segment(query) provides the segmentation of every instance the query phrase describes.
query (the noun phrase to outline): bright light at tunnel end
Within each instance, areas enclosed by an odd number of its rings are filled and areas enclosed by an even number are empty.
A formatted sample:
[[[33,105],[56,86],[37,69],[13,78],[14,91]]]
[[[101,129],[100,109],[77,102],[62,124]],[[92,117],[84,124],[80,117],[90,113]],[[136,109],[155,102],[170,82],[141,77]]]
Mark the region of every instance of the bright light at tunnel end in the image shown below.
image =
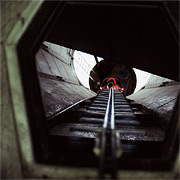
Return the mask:
[[[95,59],[93,55],[78,51],[75,51],[74,56],[74,67],[78,78],[82,85],[89,89],[90,89],[89,84],[89,78],[90,72],[96,64],[96,63]],[[134,93],[135,93],[141,89],[141,88],[145,86],[151,74],[151,73],[146,72],[135,68],[132,69],[134,70],[136,75],[137,81],[136,87]],[[103,59],[102,58],[98,58],[99,62]]]

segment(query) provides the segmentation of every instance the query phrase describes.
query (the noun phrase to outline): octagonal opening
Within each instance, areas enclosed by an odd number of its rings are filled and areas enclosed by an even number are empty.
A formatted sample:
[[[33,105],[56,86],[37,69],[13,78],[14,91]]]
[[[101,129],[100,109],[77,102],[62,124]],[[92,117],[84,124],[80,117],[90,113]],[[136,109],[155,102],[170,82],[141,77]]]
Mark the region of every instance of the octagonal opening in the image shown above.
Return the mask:
[[[42,163],[59,164],[71,167],[77,166],[82,167],[97,167],[99,158],[95,157],[92,150],[95,144],[94,137],[90,139],[86,133],[83,137],[73,136],[71,137],[62,135],[58,136],[59,130],[63,132],[67,131],[62,129],[67,118],[71,124],[78,122],[73,117],[73,113],[80,108],[85,106],[92,102],[94,94],[83,88],[72,73],[72,69],[67,73],[69,67],[73,68],[71,60],[72,53],[72,49],[81,50],[106,59],[111,62],[119,64],[120,63],[134,67],[138,67],[153,73],[163,75],[168,78],[176,79],[178,72],[176,65],[178,60],[178,48],[170,29],[164,18],[161,8],[162,4],[156,4],[152,6],[147,3],[143,6],[136,3],[124,4],[120,2],[115,4],[107,3],[94,4],[75,2],[45,2],[23,36],[18,46],[18,54],[22,77],[24,91],[28,113],[29,123],[30,125],[35,157],[37,161]],[[178,103],[175,105],[179,88],[179,84],[171,81],[170,84],[162,82],[157,88],[164,93],[165,87],[170,94],[173,88],[174,96],[168,103],[172,100],[174,103],[171,111],[172,115],[165,127],[166,137],[160,142],[148,142],[145,140],[138,142],[131,139],[125,139],[124,142],[126,153],[122,159],[118,160],[117,169],[136,169],[161,170],[167,170],[171,168],[170,159],[174,159],[178,150]],[[62,108],[58,106],[62,98],[59,98],[59,94],[55,95],[61,85],[63,90],[60,92],[65,100],[71,96],[72,100],[74,93],[70,92],[71,88],[79,87],[76,90],[76,95],[79,95],[80,102],[70,102],[71,106]],[[41,44],[44,40],[55,43],[62,46],[66,49],[70,59],[66,61],[55,52],[50,48]],[[157,119],[158,124],[163,128],[164,122],[160,117],[159,119],[157,112],[141,104],[136,104],[134,108],[139,108],[144,111],[146,115],[152,115],[151,119]],[[54,105],[52,109],[53,113],[45,114],[44,102],[48,95],[53,97],[56,101],[53,100]],[[41,68],[35,63],[35,56],[42,60],[41,65],[50,70],[51,75],[47,73],[43,73]],[[109,26],[117,27],[118,24],[115,15],[121,16],[122,30],[119,37],[118,30]],[[139,19],[136,27],[133,21],[128,21],[135,13]],[[95,10],[94,15],[98,15],[97,22],[92,21],[92,17],[88,15],[89,11],[93,12]],[[133,103],[137,101],[138,96],[128,98],[129,103]],[[170,57],[173,59],[172,63],[164,62],[165,57]],[[176,67],[172,74],[165,70]],[[159,44],[153,43],[156,37],[160,40]],[[79,12],[74,16],[70,16],[69,12]],[[50,67],[45,67],[45,61],[49,61]],[[108,10],[115,13],[105,15],[104,14]],[[146,21],[148,17],[153,18],[146,25]],[[89,21],[93,28],[89,28],[86,19]],[[157,66],[163,62],[159,72]],[[62,73],[62,75],[67,74],[66,78],[59,76]],[[161,95],[159,95],[159,100],[164,101]],[[161,22],[160,28],[157,27],[158,22]],[[143,33],[138,33],[142,27]],[[118,15],[119,7],[122,11]],[[83,93],[89,97],[82,97]],[[137,61],[131,59],[135,56]],[[57,66],[51,65],[52,61]],[[175,148],[170,150],[170,145]],[[78,24],[82,28],[80,32]],[[38,54],[38,50],[41,51],[41,55]],[[54,88],[56,88],[56,92],[53,93]],[[36,28],[34,24],[39,24]],[[36,72],[39,68],[40,73]],[[92,38],[91,31],[94,35]],[[152,16],[155,12],[156,16]],[[132,37],[133,41],[129,41]],[[120,41],[122,45],[118,45]],[[152,146],[154,148],[149,151]],[[44,87],[42,89],[42,82]],[[112,22],[112,18],[115,18]],[[73,29],[72,27],[78,27]],[[155,37],[151,40],[154,35]]]

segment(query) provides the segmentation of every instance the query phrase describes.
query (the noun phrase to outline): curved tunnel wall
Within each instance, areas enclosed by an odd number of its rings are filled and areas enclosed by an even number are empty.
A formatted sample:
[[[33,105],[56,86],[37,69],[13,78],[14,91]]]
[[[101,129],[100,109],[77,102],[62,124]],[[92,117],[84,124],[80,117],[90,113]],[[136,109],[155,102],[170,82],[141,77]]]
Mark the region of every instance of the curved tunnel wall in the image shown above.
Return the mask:
[[[80,84],[75,72],[71,63],[73,54],[70,52],[74,52],[72,50],[61,46],[46,42],[44,43],[37,53],[36,56],[36,63],[38,74],[41,90],[42,99],[46,117],[49,118],[53,116],[61,111],[66,108],[78,102],[78,101],[90,98],[97,94],[89,90]]]
[[[39,77],[44,108],[45,110],[46,117],[50,117],[54,115],[64,109],[81,100],[85,99],[90,98],[97,94],[80,85],[79,81],[71,64],[71,57],[73,57],[73,54],[69,54],[70,49],[57,45],[48,42],[44,42],[44,45],[41,47],[36,55],[36,59],[37,69]],[[166,129],[170,120],[174,104],[178,94],[180,87],[179,83],[175,81],[155,75],[151,75],[145,87],[136,93],[127,97],[132,100],[133,100],[137,103],[142,104],[143,106],[157,114],[166,120],[162,123]]]
[[[143,105],[149,112],[153,113],[163,119],[158,123],[160,124],[162,128],[167,129],[172,115],[174,106],[178,96],[180,88],[180,83],[172,80],[155,75],[151,75],[147,83],[142,89],[135,93],[127,97],[129,99],[134,101],[139,104]]]

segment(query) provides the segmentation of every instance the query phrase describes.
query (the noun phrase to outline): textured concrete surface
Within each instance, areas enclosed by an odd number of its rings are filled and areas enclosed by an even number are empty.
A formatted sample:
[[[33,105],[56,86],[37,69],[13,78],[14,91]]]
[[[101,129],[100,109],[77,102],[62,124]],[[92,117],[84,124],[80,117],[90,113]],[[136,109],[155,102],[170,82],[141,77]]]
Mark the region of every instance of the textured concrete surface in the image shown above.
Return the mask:
[[[91,124],[85,123],[81,124],[75,123],[59,123],[61,124],[57,125],[50,129],[50,135],[67,136],[85,137],[88,138],[96,138],[98,134],[97,133],[89,132],[75,131],[71,131],[71,128],[76,127],[76,128],[80,128],[87,127],[93,130],[95,130],[101,128],[102,128],[102,124]],[[156,127],[133,127],[121,126],[117,126],[118,130],[132,129],[145,130],[146,134],[147,135],[136,135],[130,134],[132,135],[125,134],[121,134],[120,137],[121,140],[147,141],[163,141],[165,136],[165,132],[160,128]]]
[[[27,25],[32,19],[32,17],[36,10],[38,9],[41,2],[19,1],[0,1],[1,29],[1,48],[0,53],[1,57],[0,61],[1,67],[1,108],[1,149],[1,179],[23,179],[24,170],[23,166],[23,162],[30,162],[30,159],[33,159],[31,152],[32,152],[29,131],[27,123],[27,117],[26,110],[24,104],[24,98],[21,79],[16,51],[17,41],[22,35]]]
[[[75,73],[72,66],[71,66],[69,61],[70,57],[67,53],[68,48],[60,47],[59,45],[59,49],[66,50],[66,55],[64,52],[63,57],[63,58],[56,56],[56,52],[51,49],[48,51],[46,51],[42,49],[40,49],[36,55],[36,59],[37,71],[40,72],[48,74],[54,76],[62,77],[64,80],[76,83],[77,84],[79,84],[79,82]],[[64,58],[66,57],[67,59]],[[54,47],[53,45],[52,47]]]
[[[49,48],[50,52],[51,52],[59,59],[60,59],[66,63],[70,65],[71,61],[71,58],[70,49],[59,45],[55,44],[45,41],[42,43],[47,46]],[[67,56],[68,53],[70,56]]]
[[[138,103],[143,105],[148,108],[155,111],[156,112],[162,117],[166,118],[167,120],[170,119],[171,115],[174,105],[176,99],[180,89],[180,85],[176,85],[174,86],[170,86],[155,88],[148,89],[144,89],[132,95],[128,96],[129,99],[133,100]]]
[[[1,36],[1,40],[6,40],[8,37],[13,27],[21,17],[21,13],[27,8],[30,3],[30,1],[2,1],[1,4],[1,8],[0,8],[2,12],[1,15],[1,22],[0,24],[3,36]]]
[[[175,85],[161,86],[157,87],[157,83],[159,85],[164,82],[162,81],[164,80],[160,79],[161,82],[155,81],[156,82],[155,84],[151,83],[149,83],[147,84],[147,88],[141,90],[134,94],[127,97],[129,99],[134,101],[139,104],[141,104],[147,108],[150,112],[153,112],[160,117],[164,119],[161,123],[163,127],[163,128],[167,129],[169,122],[170,122],[173,110],[178,94],[180,90],[180,85],[177,85],[180,83],[178,83]]]
[[[42,95],[43,103],[45,111],[46,117],[50,117],[54,115],[60,111],[83,99],[91,98],[92,97],[96,95],[97,94],[79,85],[71,84],[70,84],[66,82],[54,80],[46,78],[41,78],[40,76],[40,82]]]
[[[41,47],[36,55],[36,63],[37,69],[39,76],[39,80],[40,84],[43,103],[44,108],[46,117],[50,117],[67,108],[77,102],[84,99],[91,98],[97,94],[87,89],[80,84],[76,74],[71,63],[71,54],[68,53],[69,49],[64,47],[47,42],[43,42],[49,48],[42,49]]]
[[[1,108],[0,113],[1,111],[1,135],[0,133],[1,139],[1,160],[0,158],[1,164],[1,177],[2,179],[7,178],[21,178],[22,176],[21,164],[20,159],[18,147],[18,142],[17,131],[15,127],[14,126],[14,115],[12,110],[13,106],[12,101],[10,94],[10,88],[9,84],[8,73],[6,65],[6,61],[4,61],[5,58],[4,49],[1,57],[1,77],[3,77],[1,80]],[[12,163],[12,162],[16,162],[17,163]]]

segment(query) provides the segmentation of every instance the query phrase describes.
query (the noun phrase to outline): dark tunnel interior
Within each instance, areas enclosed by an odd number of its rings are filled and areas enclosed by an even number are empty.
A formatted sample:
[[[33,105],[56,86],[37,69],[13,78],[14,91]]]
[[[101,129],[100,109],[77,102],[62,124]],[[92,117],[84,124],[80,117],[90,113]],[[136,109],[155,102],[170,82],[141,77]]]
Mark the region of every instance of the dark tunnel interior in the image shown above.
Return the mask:
[[[102,125],[102,113],[103,107],[94,106],[99,97],[107,88],[101,89],[95,85],[99,82],[107,82],[108,78],[112,77],[119,81],[121,85],[124,89],[123,94],[132,111],[128,109],[119,109],[131,115],[131,111],[136,116],[132,118],[127,116],[119,119],[116,111],[117,124],[116,128],[124,131],[135,130],[137,134],[131,134],[122,133],[120,137],[122,145],[123,153],[122,157],[117,160],[117,169],[126,169],[161,170],[166,170],[172,167],[169,162],[163,159],[166,147],[168,143],[167,138],[172,135],[171,129],[174,123],[178,123],[176,118],[172,120],[175,110],[178,106],[177,102],[179,89],[179,83],[175,81],[155,75],[151,75],[150,79],[144,88],[133,94],[136,83],[136,76],[132,68],[127,68],[125,74],[121,73],[121,68],[126,66],[120,64],[107,62],[104,60],[96,64],[89,74],[92,78],[89,78],[90,90],[84,87],[79,81],[74,70],[72,61],[74,61],[73,54],[68,48],[48,42],[44,42],[36,55],[36,63],[41,92],[42,101],[46,118],[47,137],[47,145],[51,153],[45,163],[74,167],[93,167],[98,168],[99,158],[94,154],[95,144],[98,137],[97,129],[101,129]],[[173,159],[178,150],[178,135],[174,140],[175,146],[170,156]],[[45,160],[39,159],[40,155],[37,153],[37,160],[41,162]],[[146,134],[138,134],[140,130]],[[118,78],[117,73],[120,73],[120,78]],[[106,96],[102,98],[106,101]],[[162,104],[158,104],[161,100]],[[127,78],[127,73],[130,78]],[[90,128],[87,130],[83,129]]]
[[[161,8],[156,4],[141,4],[104,3],[73,3],[67,3],[61,14],[57,19],[47,36],[43,44],[36,55],[37,65],[41,90],[42,100],[44,106],[47,119],[48,134],[48,146],[51,153],[46,162],[54,164],[61,164],[67,166],[77,166],[94,167],[98,168],[99,158],[93,153],[98,136],[96,130],[101,128],[101,115],[102,108],[94,108],[93,104],[103,91],[98,87],[97,83],[102,85],[109,78],[115,78],[123,88],[123,94],[127,98],[127,102],[135,115],[138,123],[133,121],[135,118],[128,120],[129,116],[124,118],[115,128],[126,130],[136,130],[137,134],[121,134],[120,137],[122,145],[123,153],[122,157],[117,160],[116,169],[134,169],[157,170],[168,170],[171,166],[164,156],[168,137],[172,136],[171,127],[175,120],[172,119],[174,115],[173,108],[176,108],[176,101],[179,89],[179,83],[177,82],[179,74],[178,67],[178,46],[175,35],[169,26]],[[100,56],[105,59],[97,64],[90,72],[89,82],[91,91],[84,88],[79,82],[73,70],[73,63],[74,59],[73,54],[73,50],[79,50],[93,54],[95,57]],[[132,68],[139,68],[161,76],[153,75],[148,84],[138,94],[133,94],[136,84],[136,76]],[[173,159],[178,150],[178,136],[174,137],[174,148],[169,158]],[[113,176],[112,166],[107,170]],[[139,131],[143,131],[147,134],[138,135]],[[90,129],[85,131],[86,127]],[[126,123],[130,120],[130,124]]]
[[[137,171],[142,170],[156,172],[160,171],[167,172],[172,169],[179,152],[179,92],[180,88],[179,77],[179,30],[176,26],[179,22],[178,6],[179,2],[172,3],[163,1],[83,1],[45,1],[35,16],[20,40],[17,47],[17,53],[20,69],[21,79],[23,83],[23,91],[26,103],[27,113],[33,147],[33,154],[36,162],[40,164],[60,166],[70,168],[96,168],[97,178],[105,178],[118,179],[120,170]],[[152,73],[146,84],[138,91],[134,93],[138,79],[133,68]],[[89,89],[82,85],[75,70],[74,61],[78,63],[88,77]],[[76,59],[74,55],[75,51],[81,51],[94,56],[96,63],[94,67],[89,67],[88,60]],[[98,61],[96,57],[102,57],[103,61]],[[176,177],[178,173],[174,173],[172,177]]]

